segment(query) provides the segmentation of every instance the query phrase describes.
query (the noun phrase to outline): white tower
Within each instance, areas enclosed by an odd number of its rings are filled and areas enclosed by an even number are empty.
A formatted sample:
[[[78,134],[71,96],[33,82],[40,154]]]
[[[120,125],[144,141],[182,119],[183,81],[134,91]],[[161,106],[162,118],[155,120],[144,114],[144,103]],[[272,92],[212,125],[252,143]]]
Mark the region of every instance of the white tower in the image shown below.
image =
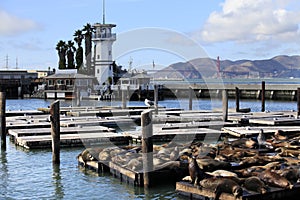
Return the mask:
[[[95,76],[101,86],[103,83],[107,83],[109,76],[112,80],[113,78],[113,69],[112,62],[113,64],[112,55],[112,46],[114,41],[116,41],[116,34],[112,32],[112,28],[116,27],[116,25],[114,24],[106,24],[105,21],[105,1],[103,0],[103,23],[97,23],[93,25],[93,26],[95,30],[92,41],[94,42],[94,44],[92,64],[94,66],[95,72]]]

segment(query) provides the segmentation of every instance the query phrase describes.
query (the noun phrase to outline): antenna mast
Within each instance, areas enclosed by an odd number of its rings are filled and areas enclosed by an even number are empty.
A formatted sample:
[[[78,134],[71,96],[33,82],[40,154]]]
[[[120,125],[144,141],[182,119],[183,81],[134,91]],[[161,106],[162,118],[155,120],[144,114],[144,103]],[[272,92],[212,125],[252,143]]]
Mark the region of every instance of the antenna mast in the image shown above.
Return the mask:
[[[103,24],[105,24],[105,0],[103,0]]]
[[[6,69],[8,69],[8,64],[9,58],[7,54],[6,56],[6,60],[5,58],[6,62]]]

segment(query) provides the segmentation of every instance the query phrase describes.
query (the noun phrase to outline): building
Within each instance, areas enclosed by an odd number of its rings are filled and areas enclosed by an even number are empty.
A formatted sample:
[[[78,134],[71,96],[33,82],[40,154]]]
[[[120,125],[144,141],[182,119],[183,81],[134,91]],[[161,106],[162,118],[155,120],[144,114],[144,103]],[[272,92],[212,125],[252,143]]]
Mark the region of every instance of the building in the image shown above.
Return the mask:
[[[102,23],[104,24],[98,23],[94,24],[93,26],[95,29],[92,40],[94,43],[93,53],[92,60],[92,66],[94,67],[95,71],[95,77],[97,78],[99,85],[107,84],[109,79],[113,80],[113,69],[112,48],[113,42],[116,41],[116,34],[112,32],[112,28],[116,27],[116,25],[114,24],[105,24],[105,22]]]
[[[59,72],[52,75],[48,76],[44,78],[45,80],[46,86],[44,92],[45,98],[50,99],[74,99],[76,96],[76,92],[80,92],[80,96],[88,96],[93,90],[93,86],[95,83],[95,77],[76,73],[76,72]]]

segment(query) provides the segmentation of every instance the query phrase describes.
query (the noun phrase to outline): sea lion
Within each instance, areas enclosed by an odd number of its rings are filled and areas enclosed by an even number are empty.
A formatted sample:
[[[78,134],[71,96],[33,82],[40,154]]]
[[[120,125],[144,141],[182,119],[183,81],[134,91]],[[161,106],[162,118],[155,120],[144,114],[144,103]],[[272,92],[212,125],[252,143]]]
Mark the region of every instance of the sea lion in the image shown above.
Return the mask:
[[[248,148],[253,149],[257,146],[257,142],[250,138],[249,139],[247,138],[242,138],[237,140],[236,140],[231,143],[232,147]]]
[[[214,191],[215,195],[215,200],[218,200],[221,194],[223,193],[227,193],[232,194],[237,198],[243,195],[243,191],[240,185],[236,182],[230,179],[226,178],[219,178],[213,177],[211,178],[207,178],[200,181],[200,186],[207,189],[212,190]]]
[[[205,172],[208,174],[215,177],[238,177],[236,173],[225,170],[216,170],[212,172]]]
[[[256,192],[263,194],[267,192],[267,188],[263,181],[261,181],[258,177],[254,176],[253,176],[251,177],[250,177],[246,179],[245,179],[244,183],[244,187],[248,190]]]
[[[191,178],[191,184],[198,185],[199,185],[199,183],[203,178],[204,180],[205,174],[200,168],[197,162],[195,157],[193,156],[191,157],[189,157],[189,163],[188,168],[189,174]]]
[[[275,151],[279,152],[278,151],[281,153],[277,153],[282,156],[287,156],[296,157],[300,155],[300,150],[296,150],[288,149],[284,147],[278,147],[280,148],[276,148]]]
[[[282,188],[291,189],[293,186],[290,181],[289,181],[284,177],[283,177],[277,173],[272,171],[269,169],[268,169],[264,171],[265,172],[259,174],[259,178],[267,184],[271,186],[278,187]]]
[[[297,166],[297,168],[289,167],[287,168],[285,168],[281,170],[277,171],[277,173],[284,177],[292,183],[296,183],[299,180],[300,176],[300,170]]]
[[[275,140],[284,141],[288,139],[289,138],[285,135],[283,135],[284,133],[284,131],[280,130],[276,130],[274,134],[274,136]]]
[[[177,145],[176,148],[175,146],[172,152],[171,150],[170,156],[170,160],[173,161],[177,160],[179,156],[179,149]]]
[[[200,168],[206,171],[211,171],[209,172],[219,169],[225,169],[223,170],[229,169],[231,168],[231,164],[227,162],[220,161],[210,158],[206,158],[208,159],[197,159],[197,162]]]
[[[85,166],[86,164],[86,162],[89,161],[94,161],[98,160],[98,157],[99,153],[104,149],[102,148],[87,148],[81,152],[77,157],[78,159],[81,155],[81,157],[84,163]]]

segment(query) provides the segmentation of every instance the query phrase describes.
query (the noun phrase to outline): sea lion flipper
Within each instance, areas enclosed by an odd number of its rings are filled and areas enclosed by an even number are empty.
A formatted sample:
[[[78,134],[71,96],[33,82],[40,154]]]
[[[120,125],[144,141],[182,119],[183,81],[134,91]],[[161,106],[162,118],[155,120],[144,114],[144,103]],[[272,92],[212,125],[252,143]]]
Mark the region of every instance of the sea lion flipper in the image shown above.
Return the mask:
[[[214,199],[217,200],[219,200],[220,197],[222,192],[220,190],[218,185],[215,190],[215,195]]]

